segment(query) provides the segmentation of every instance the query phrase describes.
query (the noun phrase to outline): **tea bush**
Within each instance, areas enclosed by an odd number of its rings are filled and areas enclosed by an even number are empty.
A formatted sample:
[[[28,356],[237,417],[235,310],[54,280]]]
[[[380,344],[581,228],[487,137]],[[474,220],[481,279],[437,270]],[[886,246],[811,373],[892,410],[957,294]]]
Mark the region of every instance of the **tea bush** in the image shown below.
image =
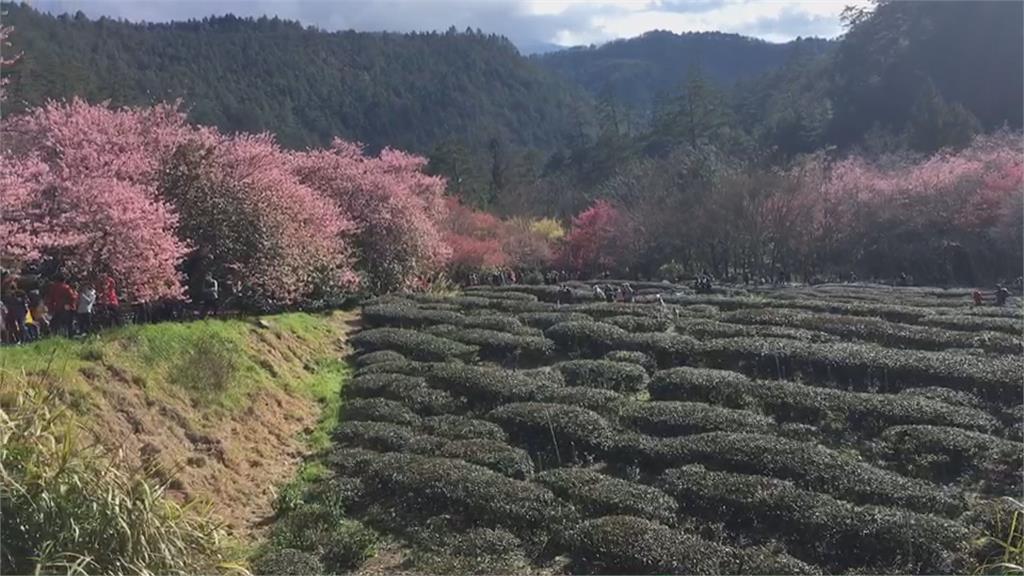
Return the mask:
[[[550,489],[555,495],[571,503],[583,514],[590,517],[621,514],[635,516],[671,525],[675,523],[675,514],[676,502],[658,489],[624,480],[586,469],[575,467],[551,469],[538,475],[535,480]]]
[[[361,398],[370,399],[378,397],[400,402],[417,414],[426,415],[435,415],[461,412],[465,410],[465,399],[457,398],[446,392],[429,387],[424,378],[399,374],[382,372],[358,375],[346,384],[344,391],[349,398],[357,399]],[[377,364],[373,366],[382,366],[385,364]]]
[[[615,350],[604,355],[603,359],[618,362],[632,363],[642,367],[648,374],[652,374],[658,367],[652,358],[642,352],[619,350]]]
[[[381,350],[358,356],[355,361],[357,367],[362,367],[385,362],[405,362],[408,360],[401,354],[391,350]]]
[[[420,428],[425,433],[451,440],[493,440],[503,442],[507,440],[506,435],[501,427],[491,422],[462,416],[446,415],[440,415],[421,419]]]
[[[698,402],[652,401],[650,402],[629,402],[620,404],[619,415],[620,421],[625,425],[649,435],[668,437],[715,431],[751,432],[768,432],[775,427],[775,422],[770,418],[745,410],[735,410]]]
[[[427,381],[431,386],[466,398],[471,405],[483,408],[499,406],[503,404],[531,399],[541,390],[551,386],[548,382],[536,377],[532,378],[521,373],[480,366],[446,364],[438,366],[426,374]]]
[[[362,331],[350,338],[350,342],[356,349],[368,352],[387,349],[395,350],[413,360],[428,361],[444,361],[451,358],[468,359],[476,355],[477,348],[446,339],[411,330],[392,328],[377,328]]]
[[[418,424],[420,418],[405,405],[399,402],[382,398],[356,398],[345,401],[341,410],[343,419],[350,420],[376,421],[411,426]]]
[[[589,453],[599,453],[611,446],[615,436],[614,430],[611,424],[595,412],[580,407],[558,404],[532,402],[506,404],[488,413],[486,418],[500,425],[512,438],[534,450],[557,449],[563,458],[577,451]]]
[[[609,360],[576,360],[558,363],[553,366],[563,374],[567,385],[607,389],[622,393],[638,392],[645,389],[648,378],[646,371],[642,368],[634,364],[617,362]]]
[[[983,491],[988,492],[1017,494],[1021,492],[1021,473],[1024,468],[1024,444],[995,437],[986,434],[939,426],[896,426],[885,431],[881,436],[888,450],[888,459],[896,464],[901,471],[942,483],[968,481],[981,483]]]

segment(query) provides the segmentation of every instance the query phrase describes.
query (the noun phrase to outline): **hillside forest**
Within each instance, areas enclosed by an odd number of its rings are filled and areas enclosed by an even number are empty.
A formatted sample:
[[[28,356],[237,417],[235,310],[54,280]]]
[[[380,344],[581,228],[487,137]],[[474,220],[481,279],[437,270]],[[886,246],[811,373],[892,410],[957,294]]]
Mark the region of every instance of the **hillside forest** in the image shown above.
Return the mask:
[[[288,304],[358,290],[381,292],[507,271],[539,284],[545,271],[678,280],[700,272],[751,283],[763,279],[906,278],[933,284],[987,284],[1019,278],[1022,264],[1021,138],[1022,4],[1005,2],[879,3],[872,9],[845,13],[846,33],[837,40],[799,39],[782,46],[729,34],[652,32],[637,38],[525,58],[504,38],[470,30],[412,34],[328,32],[277,19],[223,17],[168,24],[143,24],[38,12],[26,5],[5,4],[0,234],[5,269],[81,277],[112,276],[131,300],[178,299],[205,272],[224,279],[245,301],[259,305]]]

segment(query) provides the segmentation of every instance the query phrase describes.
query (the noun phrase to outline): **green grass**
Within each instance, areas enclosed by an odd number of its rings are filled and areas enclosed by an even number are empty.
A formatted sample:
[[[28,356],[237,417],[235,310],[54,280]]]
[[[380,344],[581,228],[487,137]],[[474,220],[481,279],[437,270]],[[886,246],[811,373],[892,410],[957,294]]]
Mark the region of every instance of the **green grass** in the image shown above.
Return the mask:
[[[269,327],[261,327],[255,320],[211,319],[185,323],[165,323],[117,328],[83,339],[52,338],[23,346],[5,348],[0,364],[2,377],[24,376],[30,381],[60,387],[64,400],[79,412],[87,413],[91,398],[97,387],[113,381],[140,387],[150,396],[157,398],[169,396],[185,400],[215,417],[244,408],[252,392],[267,387],[277,387],[291,393],[299,392],[321,401],[330,420],[336,418],[338,390],[348,370],[340,358],[343,314],[314,315],[303,313],[290,313],[262,318]]]

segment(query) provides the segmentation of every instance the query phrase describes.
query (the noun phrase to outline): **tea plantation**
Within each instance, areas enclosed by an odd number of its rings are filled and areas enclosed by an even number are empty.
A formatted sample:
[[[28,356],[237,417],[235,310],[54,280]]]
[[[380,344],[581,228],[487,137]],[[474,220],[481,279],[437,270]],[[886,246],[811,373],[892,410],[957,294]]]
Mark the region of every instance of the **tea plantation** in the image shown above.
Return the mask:
[[[344,390],[342,416],[327,463],[346,522],[381,534],[407,551],[413,569],[436,572],[783,574],[856,573],[961,573],[977,571],[1002,552],[993,538],[1022,537],[1006,533],[1008,497],[1022,494],[1022,314],[1019,305],[974,307],[968,291],[861,285],[835,285],[767,290],[726,289],[704,296],[675,285],[637,283],[636,302],[596,302],[586,284],[574,284],[571,303],[552,286],[473,287],[456,296],[412,294],[381,297],[365,304],[363,329],[352,338],[357,372]],[[314,553],[306,561],[330,567],[330,558]]]

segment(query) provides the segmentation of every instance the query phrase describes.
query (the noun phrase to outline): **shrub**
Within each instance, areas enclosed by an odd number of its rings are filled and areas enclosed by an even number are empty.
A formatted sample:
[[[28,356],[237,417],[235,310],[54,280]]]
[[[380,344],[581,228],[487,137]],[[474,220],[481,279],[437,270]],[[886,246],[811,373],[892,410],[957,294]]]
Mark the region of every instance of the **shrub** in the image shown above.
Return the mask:
[[[725,523],[727,527],[744,532],[754,531],[765,538],[782,539],[800,556],[824,564],[830,572],[846,572],[856,568],[870,568],[911,573],[953,573],[954,551],[966,540],[967,534],[963,527],[950,521],[932,516],[877,506],[857,506],[829,496],[801,489],[788,482],[761,476],[715,472],[696,465],[667,471],[660,479],[659,486],[678,501],[682,512]]]
[[[714,432],[684,437],[659,439],[643,448],[639,456],[657,467],[668,467],[689,464],[701,464],[711,468],[740,473],[755,473],[793,481],[803,489],[820,491],[855,503],[899,506],[922,512],[936,512],[952,515],[963,511],[962,497],[945,494],[934,484],[901,476],[866,464],[814,443],[796,441],[768,435]]]
[[[421,309],[413,305],[406,305],[398,303],[387,303],[364,307],[362,311],[362,317],[367,324],[374,327],[388,326],[402,328],[412,328],[436,324],[461,324],[465,318],[460,314],[455,312],[442,310],[429,310]]]
[[[872,436],[891,426],[902,424],[934,424],[988,431],[998,428],[998,422],[986,412],[911,395],[892,395],[850,392],[781,381],[755,381],[733,371],[681,367],[656,373],[649,386],[652,398],[659,400],[682,400],[713,403],[733,408],[757,410],[771,415],[782,422],[796,422],[834,428],[840,435],[852,431],[863,435]]]
[[[601,413],[620,402],[624,397],[618,393],[607,389],[583,387],[562,387],[541,390],[534,399],[540,402],[577,406]]]
[[[981,400],[974,395],[969,393],[940,387],[928,386],[929,387],[910,388],[902,390],[898,393],[898,396],[923,398],[958,406],[963,406],[968,408],[977,409],[983,408]]]
[[[487,310],[511,313],[548,312],[555,310],[555,305],[541,302],[517,300],[482,298],[468,295],[455,297],[451,299],[451,303],[456,305],[463,310]]]
[[[670,333],[640,333],[631,335],[619,344],[621,349],[642,352],[653,358],[660,368],[686,364],[694,355],[699,348],[700,343],[691,337]]]
[[[888,449],[888,457],[898,465],[900,470],[910,474],[943,483],[960,481],[965,479],[981,483],[983,491],[1010,494],[1021,494],[1021,472],[1024,468],[1024,444],[1006,440],[985,434],[938,426],[898,426],[886,430],[881,437]]]
[[[535,484],[509,478],[484,467],[458,460],[392,453],[382,455],[363,472],[363,479],[373,496],[407,511],[428,515],[445,514],[461,516],[481,528],[503,527],[526,539],[543,540],[546,535],[558,533],[576,517],[573,508],[555,497],[550,491]]]
[[[350,570],[357,567],[372,554],[378,538],[377,534],[357,521],[345,518],[341,509],[322,503],[303,503],[276,520],[269,539],[273,547],[281,549],[290,548],[313,554],[319,557],[324,567],[330,572]]]
[[[533,286],[528,288],[525,286],[511,285],[513,286],[489,287],[469,287],[466,292],[474,297],[518,301],[536,302],[539,298],[534,294],[528,292],[532,291],[536,292],[543,286]]]
[[[618,362],[622,362],[635,364],[641,366],[648,374],[652,374],[658,367],[652,358],[642,352],[619,350],[606,353],[603,359]]]
[[[560,371],[568,385],[607,389],[623,393],[638,392],[645,389],[648,378],[646,371],[634,364],[617,362],[609,360],[575,360],[558,363],[554,367]]]
[[[465,400],[455,397],[442,390],[430,388],[424,378],[384,372],[359,375],[345,385],[344,394],[349,398],[372,398],[379,397],[400,402],[417,414],[432,415],[460,412],[465,409]],[[376,364],[372,366],[383,366],[383,364]]]
[[[390,350],[379,350],[379,351],[363,354],[357,357],[355,361],[357,367],[362,367],[385,362],[406,362],[407,360],[404,356],[397,352]]]
[[[648,303],[601,302],[593,302],[571,306],[571,311],[587,314],[595,318],[608,319],[612,317],[634,316],[641,318],[656,318],[663,315],[667,320],[667,314],[658,306],[654,306]]]
[[[603,320],[630,332],[662,332],[668,329],[671,323],[665,318],[624,315],[622,316],[614,316]]]
[[[528,454],[522,449],[513,447],[500,440],[480,439],[472,439],[444,442],[437,450],[426,453],[427,455],[461,459],[488,468],[506,476],[521,479],[525,479],[533,474],[533,463]]]
[[[477,328],[497,331],[520,335],[531,336],[539,336],[542,332],[535,328],[531,328],[522,324],[517,318],[508,315],[488,314],[487,315],[471,316],[466,317],[461,325],[466,328]]]
[[[367,469],[383,455],[379,452],[361,448],[334,447],[326,456],[325,463],[340,476],[360,479]]]
[[[1024,371],[1019,359],[979,357],[940,352],[886,349],[875,345],[846,343],[822,344],[779,339],[734,338],[705,342],[701,351],[702,360],[713,367],[740,366],[746,371],[769,377],[779,377],[789,374],[800,373],[813,380],[833,381],[850,388],[868,388],[877,386],[883,391],[897,391],[922,384],[943,386],[974,393],[992,402],[1019,399],[1023,391]]]
[[[312,574],[324,574],[324,567],[315,555],[291,548],[272,548],[256,556],[251,563],[251,572],[258,575],[273,575],[302,576]]]
[[[541,336],[530,336],[514,334],[493,330],[464,328],[450,325],[439,325],[426,329],[428,333],[455,341],[473,345],[479,349],[480,358],[498,361],[504,361],[512,358],[533,361],[539,360],[551,355],[554,350],[554,344],[549,340]]]
[[[530,569],[530,562],[523,549],[521,541],[511,533],[503,529],[479,528],[472,528],[463,532],[454,532],[450,530],[428,530],[417,535],[414,541],[416,552],[413,559],[417,573],[436,574],[506,574],[521,573]]]
[[[469,440],[474,439],[485,440],[506,441],[506,434],[498,425],[488,421],[453,415],[440,415],[421,419],[421,430],[432,435],[452,440]]]
[[[743,310],[726,314],[722,319],[729,322],[758,325],[767,324],[820,331],[846,338],[872,342],[891,347],[903,347],[930,350],[941,350],[949,348],[979,348],[993,352],[1010,353],[1020,352],[1020,340],[1004,334],[993,332],[974,334],[921,326],[889,322],[881,319],[859,316],[847,316],[806,312],[784,309],[768,309],[764,310]]]
[[[339,445],[346,447],[364,448],[370,450],[387,452],[394,451],[404,451],[410,448],[419,439],[418,435],[408,427],[385,422],[361,421],[347,421],[339,424],[334,431],[334,438]]]
[[[465,397],[473,406],[492,407],[512,402],[527,400],[533,397],[542,389],[550,386],[546,383],[523,375],[522,373],[487,367],[448,364],[438,366],[427,374],[427,381],[432,386]]]
[[[675,320],[675,327],[677,332],[698,338],[767,337],[787,338],[797,340],[823,342],[836,341],[838,337],[818,331],[778,326],[762,325],[750,326],[700,318],[682,318]]]
[[[770,418],[745,410],[737,410],[696,402],[652,401],[654,402],[625,402],[621,404],[619,413],[621,422],[643,433],[658,436],[677,436],[714,431],[753,432],[766,432],[774,427],[774,421]]]
[[[422,362],[408,360],[390,361],[380,362],[358,368],[355,373],[356,377],[373,374],[400,374],[414,376],[422,373],[431,369],[434,363]]]
[[[953,330],[976,331],[991,331],[1002,332],[1015,337],[1020,337],[1022,332],[1022,324],[1019,318],[988,317],[963,314],[961,315],[939,315],[927,316],[920,319],[920,323]]]
[[[571,503],[583,514],[592,517],[619,514],[635,516],[671,525],[675,520],[676,502],[658,489],[609,476],[590,470],[574,467],[547,470],[536,477],[536,481],[550,489],[555,495]]]
[[[572,574],[736,574],[740,565],[735,550],[667,527],[661,524],[630,516],[608,516],[583,523],[568,536],[573,561]]]
[[[585,314],[572,312],[534,312],[519,314],[518,318],[524,323],[529,326],[540,329],[545,330],[556,324],[567,322],[588,322],[592,321],[590,317]]]
[[[435,336],[410,330],[390,328],[378,328],[362,331],[350,338],[350,342],[356,349],[369,352],[385,349],[393,349],[414,360],[429,361],[444,361],[450,358],[468,359],[474,356],[478,348]]]
[[[525,402],[506,404],[488,413],[487,419],[496,422],[513,438],[526,445],[532,450],[544,451],[552,448],[562,455],[568,456],[577,450],[599,454],[610,446],[614,439],[613,429],[609,423],[599,415],[587,409],[561,404]]]
[[[599,356],[616,349],[624,349],[622,344],[627,341],[629,333],[613,325],[591,321],[572,321],[556,324],[545,330],[545,336],[553,341],[561,349],[572,354],[589,354],[593,356]]]
[[[343,419],[348,420],[376,421],[411,426],[416,425],[419,421],[418,416],[402,403],[392,400],[381,398],[365,398],[346,400],[341,409]]]

